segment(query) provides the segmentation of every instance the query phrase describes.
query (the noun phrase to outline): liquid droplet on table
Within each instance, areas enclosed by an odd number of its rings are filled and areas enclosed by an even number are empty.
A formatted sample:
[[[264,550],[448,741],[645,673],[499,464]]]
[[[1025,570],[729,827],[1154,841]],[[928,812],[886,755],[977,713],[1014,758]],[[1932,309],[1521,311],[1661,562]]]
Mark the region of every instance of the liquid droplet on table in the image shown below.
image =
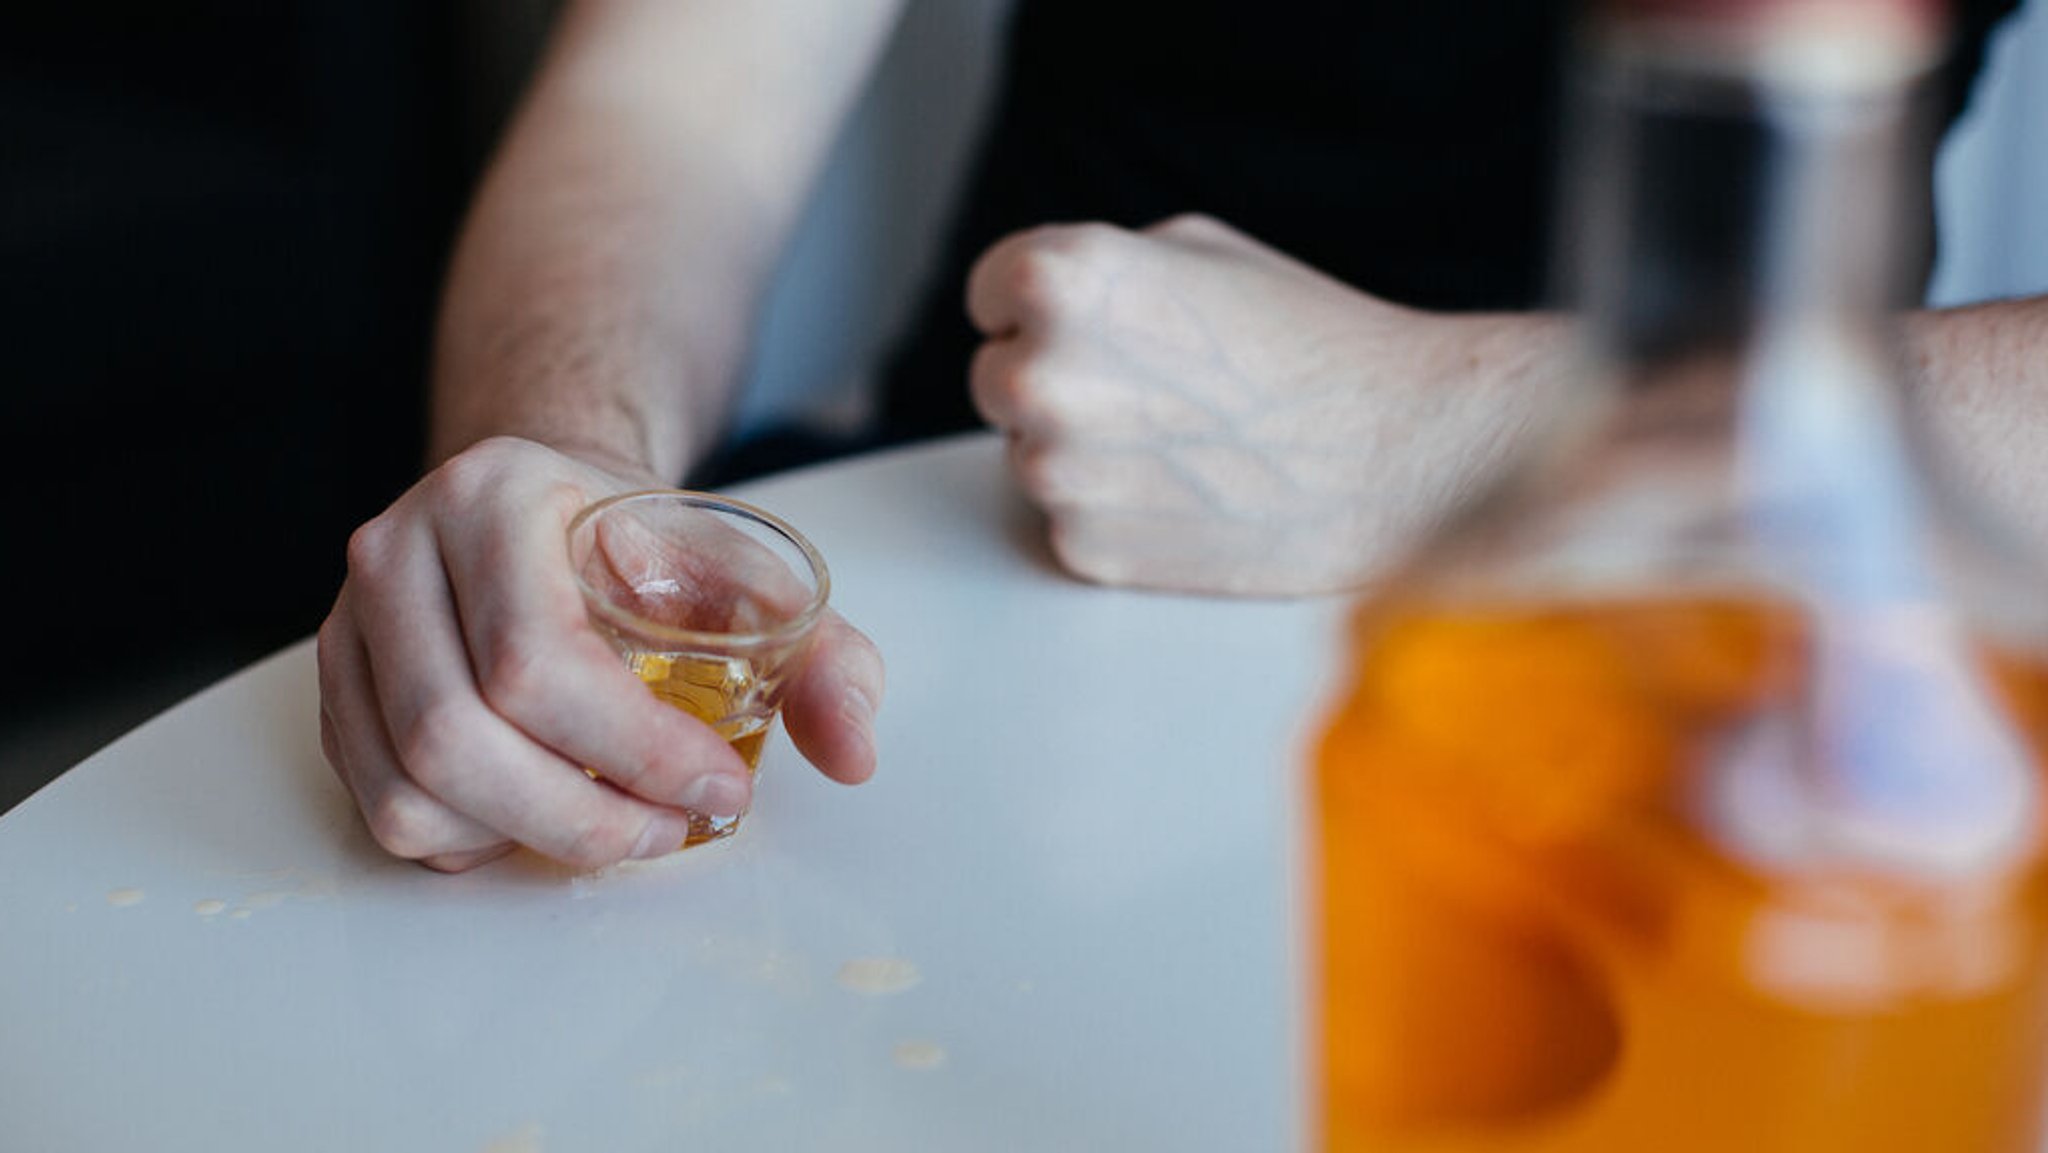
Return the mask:
[[[847,990],[864,995],[877,996],[900,993],[920,983],[923,977],[914,963],[900,958],[877,957],[851,959],[841,966],[836,976],[837,983]]]
[[[947,1057],[945,1049],[936,1043],[928,1040],[907,1040],[898,1043],[893,1050],[893,1058],[896,1065],[905,1069],[923,1071],[935,1070],[945,1064]]]

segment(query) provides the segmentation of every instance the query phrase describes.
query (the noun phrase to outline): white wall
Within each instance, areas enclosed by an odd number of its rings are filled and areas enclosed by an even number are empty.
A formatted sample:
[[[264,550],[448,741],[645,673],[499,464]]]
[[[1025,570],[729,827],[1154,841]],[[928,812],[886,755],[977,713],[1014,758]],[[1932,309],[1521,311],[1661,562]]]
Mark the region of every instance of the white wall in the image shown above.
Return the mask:
[[[2048,291],[2048,0],[2031,0],[1997,31],[1970,109],[1944,146],[1936,175],[1940,253],[1928,300],[1945,304]]]
[[[736,424],[743,433],[790,413],[852,421],[872,398],[871,375],[888,340],[900,332],[935,254],[950,206],[968,167],[967,153],[992,95],[1002,29],[1011,0],[912,0],[871,84],[843,132],[769,294]]]

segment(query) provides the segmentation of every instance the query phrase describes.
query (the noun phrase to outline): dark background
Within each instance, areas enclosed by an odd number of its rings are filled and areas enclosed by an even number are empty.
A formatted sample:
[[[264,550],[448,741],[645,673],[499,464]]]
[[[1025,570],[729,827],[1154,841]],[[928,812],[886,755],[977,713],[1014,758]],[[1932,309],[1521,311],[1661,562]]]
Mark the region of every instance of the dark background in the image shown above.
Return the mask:
[[[0,668],[0,810],[112,737],[216,677],[313,632],[339,586],[346,534],[392,499],[418,471],[433,302],[460,208],[536,47],[549,4],[528,0],[184,0],[176,4],[76,0],[10,7],[0,18],[0,480],[6,516],[0,542],[6,657]]]

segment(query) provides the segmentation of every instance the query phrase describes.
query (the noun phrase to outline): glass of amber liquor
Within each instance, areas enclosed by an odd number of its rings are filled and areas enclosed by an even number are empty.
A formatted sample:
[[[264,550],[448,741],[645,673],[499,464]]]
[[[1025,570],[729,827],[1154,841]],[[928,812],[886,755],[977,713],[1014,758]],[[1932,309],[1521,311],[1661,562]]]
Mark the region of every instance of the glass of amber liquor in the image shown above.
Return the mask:
[[[766,510],[726,497],[678,489],[626,493],[590,504],[568,526],[569,557],[591,622],[657,697],[715,728],[755,770],[790,676],[798,665],[829,596],[829,573],[818,550],[795,528]],[[686,847],[728,836],[738,828],[741,818],[692,814]]]

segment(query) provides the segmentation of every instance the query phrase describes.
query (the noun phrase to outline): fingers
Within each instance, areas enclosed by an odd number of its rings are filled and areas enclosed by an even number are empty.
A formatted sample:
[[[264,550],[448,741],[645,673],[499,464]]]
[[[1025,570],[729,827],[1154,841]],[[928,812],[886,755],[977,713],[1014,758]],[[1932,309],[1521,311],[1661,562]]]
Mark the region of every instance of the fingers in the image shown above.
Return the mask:
[[[1052,339],[1026,334],[984,342],[970,363],[968,384],[971,399],[984,420],[1007,433],[1054,440],[1081,440],[1140,446],[1157,446],[1164,439],[1214,434],[1231,419],[1187,386],[1194,374],[1135,367],[1080,333]]]
[[[445,853],[419,858],[420,864],[436,871],[447,873],[460,873],[494,861],[515,851],[517,846],[514,842],[507,840],[498,845],[481,850]]]
[[[1040,226],[1011,234],[991,246],[970,269],[965,299],[970,320],[986,337],[1002,338],[1052,327],[1068,316],[1085,318],[1096,311],[1119,278],[1130,273],[1135,264],[1158,263],[1164,249],[1200,250],[1214,257],[1293,266],[1294,262],[1220,221],[1202,214],[1181,214],[1134,232],[1099,222]]]
[[[603,866],[663,843],[678,847],[688,835],[687,815],[648,804],[590,780],[580,764],[534,738],[482,700],[459,629],[453,596],[426,523],[406,522],[360,533],[350,552],[354,620],[365,642],[377,710],[387,730],[393,770],[375,780],[385,804],[364,809],[381,843],[402,856],[434,858],[478,850],[471,840],[443,836],[413,789],[509,838],[577,866]]]
[[[443,467],[350,539],[348,581],[320,635],[323,749],[380,844],[395,854],[450,872],[473,867],[522,844],[581,868],[678,849],[688,836],[689,810],[716,816],[743,812],[751,796],[751,776],[742,758],[706,724],[656,699],[588,622],[564,546],[565,524],[582,502],[608,491],[605,477],[546,450],[528,445],[469,451]],[[874,771],[873,708],[882,691],[881,663],[870,642],[833,613],[820,620],[813,661],[794,684],[789,727],[801,750],[836,780],[859,782]],[[630,548],[607,562],[630,567]]]
[[[741,811],[749,791],[745,765],[708,726],[655,700],[588,623],[581,596],[562,561],[562,532],[575,502],[572,497],[557,514],[491,521],[452,517],[439,523],[439,561],[462,625],[458,641],[465,646],[483,701],[538,743],[644,799],[721,814]]]
[[[1034,503],[1049,511],[1115,509],[1127,515],[1173,515],[1193,518],[1203,515],[1211,506],[1197,487],[1198,478],[1190,477],[1170,459],[1148,449],[1127,449],[1095,442],[1072,440],[1047,441],[1019,436],[1007,444],[1008,467],[1019,488]]]
[[[678,848],[689,835],[685,806],[717,816],[742,811],[751,792],[744,762],[708,727],[657,702],[587,625],[564,559],[562,521],[586,496],[587,469],[529,444],[471,451],[424,481],[349,541],[349,580],[322,634],[323,743],[379,842],[396,854],[442,868],[469,868],[517,841],[570,864],[592,867]],[[606,784],[592,780],[585,766],[604,774]]]
[[[1365,557],[1337,546],[1352,539],[1350,534],[1318,526],[1220,522],[1204,517],[1176,517],[1117,510],[1054,514],[1050,520],[1050,544],[1061,565],[1076,575],[1099,584],[1186,592],[1248,596],[1298,596],[1358,588]]]
[[[317,638],[322,704],[320,720],[322,746],[328,761],[356,801],[375,840],[394,856],[424,860],[443,853],[469,854],[512,847],[505,835],[448,807],[411,782],[400,769],[376,705],[376,695],[369,679],[367,662],[345,592]]]
[[[827,777],[852,785],[870,778],[876,766],[874,719],[884,692],[885,672],[880,652],[869,639],[834,612],[827,612],[818,625],[805,666],[791,686],[783,707],[784,724],[798,750]]]
[[[1108,224],[1047,225],[1016,233],[997,242],[980,257],[969,272],[966,303],[970,321],[986,336],[1003,337],[1045,326],[1053,317],[1070,312],[1084,312],[1100,297],[1119,260],[1128,234]]]
[[[1237,229],[1214,217],[1201,213],[1181,213],[1159,221],[1140,230],[1142,235],[1190,247],[1204,247],[1240,255],[1264,257],[1274,252]]]
[[[1230,593],[1302,593],[1353,586],[1388,555],[1383,546],[1407,506],[1393,462],[1416,454],[1388,436],[1378,376],[1408,379],[1410,314],[1398,313],[1213,219],[1190,214],[1134,232],[1103,226],[1062,226],[1015,234],[992,247],[974,269],[968,288],[969,315],[988,337],[970,367],[969,391],[982,416],[1009,435],[1009,465],[1023,493],[1047,512],[1055,554],[1071,572],[1103,583]]]
[[[520,622],[522,573],[549,560],[519,549],[476,544],[468,557],[434,537],[432,521],[414,520],[367,534],[352,552],[352,570],[370,574],[353,588],[378,703],[402,774],[437,800],[521,843],[574,865],[596,867],[687,838],[687,816],[591,781],[586,764],[629,789],[658,787],[661,801],[716,813],[735,813],[745,804],[745,775],[735,756],[708,728],[660,706],[587,629],[559,629],[560,621]],[[692,789],[704,765],[730,765],[741,782],[739,790]],[[477,585],[479,566],[489,567],[510,592]],[[674,738],[671,750],[656,748],[664,732]],[[443,844],[437,853],[467,848]]]
[[[969,391],[976,410],[991,425],[1012,433],[1043,426],[1053,419],[1055,411],[1046,404],[1046,386],[1053,375],[1044,370],[1042,354],[1036,342],[1017,336],[988,340],[976,352],[969,367]]]
[[[1040,291],[1031,281],[1033,270],[1030,260],[1033,232],[1012,234],[992,246],[970,268],[967,285],[966,304],[970,322],[986,336],[999,338],[1013,335],[1021,328],[1028,309],[1026,302]]]

